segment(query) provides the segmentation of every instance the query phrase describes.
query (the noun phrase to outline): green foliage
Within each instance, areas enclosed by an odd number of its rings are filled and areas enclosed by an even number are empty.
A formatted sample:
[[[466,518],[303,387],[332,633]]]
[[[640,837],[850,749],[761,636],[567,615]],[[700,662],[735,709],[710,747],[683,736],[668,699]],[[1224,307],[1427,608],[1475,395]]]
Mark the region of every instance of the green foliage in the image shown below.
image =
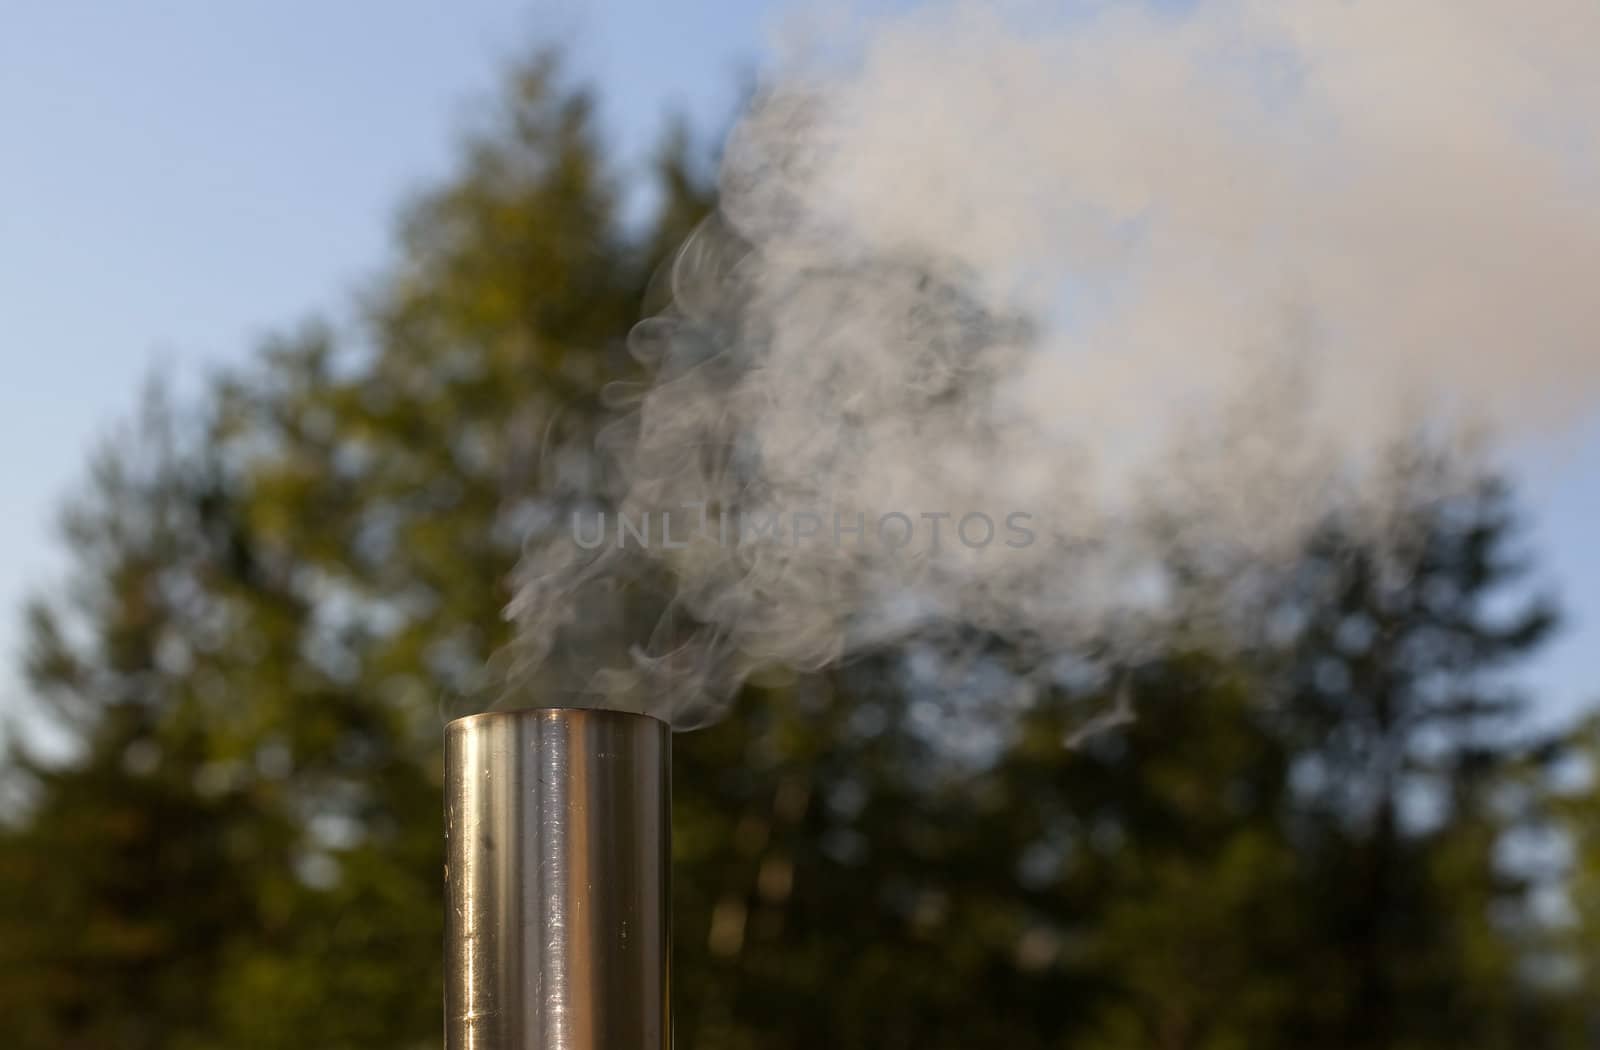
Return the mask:
[[[1566,934],[1595,925],[1600,834],[1592,791],[1551,792],[1543,769],[1511,744],[1516,704],[1494,675],[1536,646],[1553,622],[1542,602],[1519,608],[1505,492],[1488,484],[1463,496],[1415,500],[1393,546],[1375,550],[1330,527],[1263,621],[1298,625],[1230,658],[1181,645],[1137,668],[1104,668],[1085,653],[1079,684],[1027,688],[1002,646],[979,637],[931,654],[941,674],[921,675],[917,647],[881,651],[825,674],[775,676],[747,687],[732,718],[677,741],[675,810],[678,1044],[698,1050],[975,1047],[1200,1050],[1258,1047],[1574,1047],[1578,980],[1600,961]],[[28,670],[34,693],[76,735],[78,754],[59,766],[13,756],[29,804],[0,835],[0,1019],[17,1048],[339,1048],[435,1046],[440,1028],[440,719],[483,697],[509,639],[500,613],[523,535],[608,492],[594,437],[608,419],[604,386],[638,377],[623,337],[649,301],[652,269],[710,207],[704,172],[682,132],[669,136],[656,172],[657,221],[628,231],[617,216],[625,183],[606,165],[586,95],[569,89],[555,60],[539,56],[516,74],[494,119],[466,148],[458,174],[407,210],[396,263],[367,300],[366,327],[348,339],[313,325],[266,347],[253,369],[222,379],[193,413],[152,401],[135,432],[100,459],[67,528],[78,571],[71,591],[32,610]],[[1540,874],[1503,861],[1508,837],[1565,822],[1575,846],[1570,885],[1577,925],[1543,928],[1525,903]],[[1139,712],[1133,725],[1067,746],[1084,713],[1128,694]],[[610,660],[629,632],[607,621],[569,657]],[[1421,494],[1431,464],[1406,465]],[[626,613],[656,614],[645,592]]]

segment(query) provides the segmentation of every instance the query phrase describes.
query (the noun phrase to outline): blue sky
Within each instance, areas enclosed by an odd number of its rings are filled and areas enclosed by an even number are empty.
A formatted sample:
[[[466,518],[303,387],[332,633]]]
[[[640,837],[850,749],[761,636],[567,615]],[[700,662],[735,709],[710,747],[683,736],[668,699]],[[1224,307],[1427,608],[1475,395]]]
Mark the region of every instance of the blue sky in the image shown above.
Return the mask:
[[[11,667],[19,644],[17,610],[26,592],[58,584],[65,567],[53,534],[57,507],[81,478],[87,454],[134,405],[141,382],[157,364],[181,380],[246,355],[264,334],[313,314],[339,317],[353,291],[386,260],[394,211],[410,192],[447,171],[459,132],[505,62],[542,38],[570,45],[578,72],[600,87],[607,129],[627,154],[642,155],[668,112],[687,112],[714,131],[730,111],[739,74],[756,65],[776,5],[752,0],[554,2],[369,0],[316,4],[216,3],[212,0],[154,0],[136,5],[18,4],[0,11],[0,355],[0,443],[7,498],[0,520],[0,650]],[[1572,616],[1567,632],[1530,673],[1546,718],[1564,717],[1600,692],[1588,656],[1600,648],[1600,558],[1589,542],[1600,513],[1599,425],[1554,446],[1517,454],[1543,576],[1565,598]],[[21,689],[10,670],[0,672],[0,710],[19,711]]]

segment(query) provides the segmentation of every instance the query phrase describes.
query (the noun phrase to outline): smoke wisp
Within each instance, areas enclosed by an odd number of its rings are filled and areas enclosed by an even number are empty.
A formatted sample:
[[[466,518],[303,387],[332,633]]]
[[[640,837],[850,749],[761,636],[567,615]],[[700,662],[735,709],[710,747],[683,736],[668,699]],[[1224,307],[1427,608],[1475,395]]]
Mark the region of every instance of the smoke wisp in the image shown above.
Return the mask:
[[[1162,567],[1178,549],[1240,565],[1273,565],[1334,510],[1383,526],[1395,440],[1422,432],[1443,441],[1483,424],[1517,441],[1576,421],[1600,391],[1600,62],[1600,7],[1589,0],[1219,1],[1182,8],[1095,4],[1049,14],[1023,5],[948,4],[857,24],[822,48],[792,48],[726,143],[718,211],[667,267],[671,307],[638,325],[631,345],[655,377],[604,443],[621,479],[618,508],[531,539],[512,606],[521,680],[563,677],[585,702],[651,711],[685,728],[709,720],[749,672],[766,664],[818,668],[885,640],[958,628],[998,636],[1047,665],[1051,654],[1088,643],[1136,648],[1172,610]],[[611,667],[560,667],[586,632],[627,623],[627,587],[668,595],[669,615],[650,618]]]

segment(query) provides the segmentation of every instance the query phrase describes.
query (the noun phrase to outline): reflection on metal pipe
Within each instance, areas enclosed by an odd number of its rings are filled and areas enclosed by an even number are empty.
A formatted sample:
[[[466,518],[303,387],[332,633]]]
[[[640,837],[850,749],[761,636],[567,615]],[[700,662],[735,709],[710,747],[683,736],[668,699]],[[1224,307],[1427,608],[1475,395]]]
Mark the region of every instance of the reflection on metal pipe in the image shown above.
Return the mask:
[[[670,729],[646,715],[585,709],[534,709],[473,715],[447,724],[445,746],[446,836],[446,1050],[664,1050],[670,1046]]]

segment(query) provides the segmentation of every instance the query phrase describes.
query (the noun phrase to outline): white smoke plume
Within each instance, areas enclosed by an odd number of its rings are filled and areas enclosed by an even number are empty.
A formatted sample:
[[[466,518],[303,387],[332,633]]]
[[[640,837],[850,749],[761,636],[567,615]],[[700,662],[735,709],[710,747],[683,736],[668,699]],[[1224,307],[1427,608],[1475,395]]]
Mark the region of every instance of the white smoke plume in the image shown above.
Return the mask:
[[[951,624],[994,634],[1038,655],[1123,636],[1163,614],[1162,560],[1176,546],[1263,565],[1285,554],[1331,509],[1358,507],[1382,519],[1387,450],[1405,434],[1449,435],[1480,421],[1515,439],[1575,421],[1600,395],[1600,61],[1600,6],[1592,0],[1205,0],[1192,6],[948,4],[849,24],[823,47],[791,49],[726,144],[719,214],[686,244],[668,270],[672,307],[638,326],[632,345],[656,377],[606,444],[624,481],[623,516],[650,534],[629,534],[595,515],[531,541],[512,608],[527,682],[577,648],[575,632],[618,629],[618,580],[665,588],[675,611],[635,639],[628,657],[580,676],[583,701],[646,710],[685,726],[707,721],[749,671],[769,664],[817,668],[878,641]]]

